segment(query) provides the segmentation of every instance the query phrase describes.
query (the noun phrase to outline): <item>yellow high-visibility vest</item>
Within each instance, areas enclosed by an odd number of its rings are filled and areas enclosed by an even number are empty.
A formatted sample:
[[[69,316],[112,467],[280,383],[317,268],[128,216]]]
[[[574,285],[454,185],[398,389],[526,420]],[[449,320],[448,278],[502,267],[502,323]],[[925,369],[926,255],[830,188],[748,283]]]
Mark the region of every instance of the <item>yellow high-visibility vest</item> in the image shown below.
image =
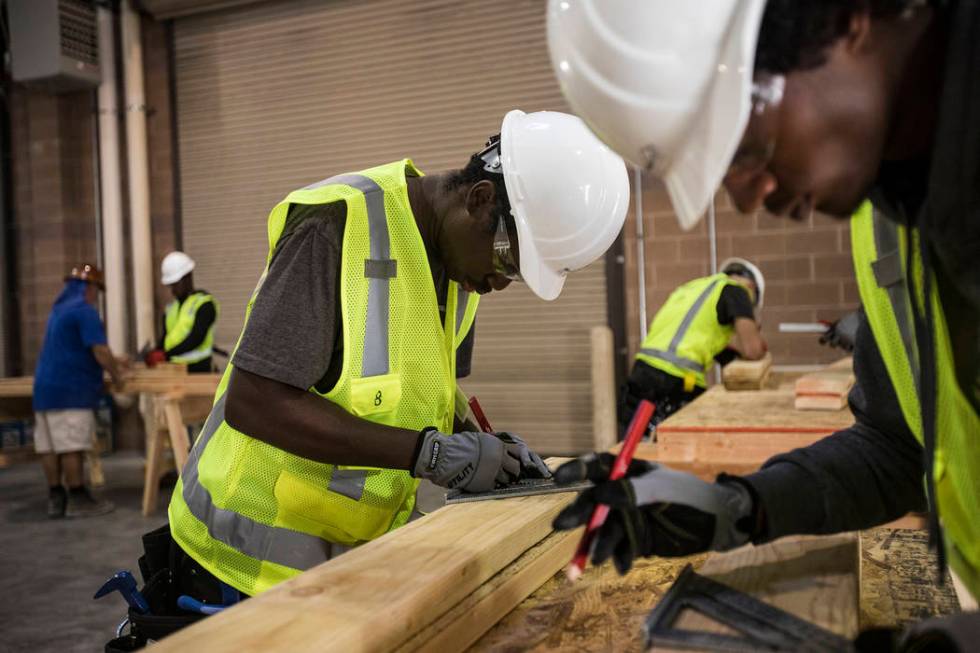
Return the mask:
[[[717,274],[690,281],[675,289],[655,316],[636,358],[673,376],[685,379],[685,386],[706,387],[705,374],[713,364],[715,355],[725,349],[734,332],[734,325],[720,325],[717,319],[717,303],[724,288],[729,285],[742,286],[725,274]]]
[[[164,350],[169,351],[184,341],[192,331],[198,310],[208,302],[212,302],[214,306],[216,319],[220,306],[211,294],[197,291],[187,297],[182,303],[175,300],[167,306],[165,316],[165,325]],[[171,362],[187,364],[193,364],[211,357],[213,353],[214,333],[215,322],[211,324],[202,343],[196,349],[181,354],[168,357]]]
[[[936,383],[936,438],[933,469],[935,505],[943,531],[947,555],[950,565],[975,596],[980,596],[980,429],[980,420],[957,382],[948,330],[938,293],[933,291],[927,299],[923,291],[924,274],[918,233],[876,214],[867,201],[854,215],[851,223],[852,253],[862,303],[907,425],[920,443],[924,445],[920,390],[920,362],[913,317],[913,300],[921,315],[925,313],[925,300],[931,303],[934,330]],[[914,301],[907,280],[914,279],[915,296]],[[911,247],[912,270],[906,268]]]
[[[463,293],[455,282],[449,282],[444,325],[440,320],[436,293],[426,252],[408,200],[406,176],[422,176],[409,159],[355,173],[336,176],[291,193],[270,212],[267,271],[291,204],[318,205],[343,200],[347,206],[340,279],[344,366],[336,386],[321,397],[368,421],[414,430],[431,426],[452,433],[455,397],[455,349],[466,335],[456,324],[471,327],[478,297]],[[406,523],[413,509],[418,482],[407,471],[320,463],[293,455],[234,429],[224,421],[225,395],[231,369],[230,364],[217,390],[215,404],[174,491],[169,510],[172,536],[191,557],[222,581],[248,594],[257,594],[329,558],[331,543],[355,547]],[[264,273],[246,310],[246,321],[265,277]]]

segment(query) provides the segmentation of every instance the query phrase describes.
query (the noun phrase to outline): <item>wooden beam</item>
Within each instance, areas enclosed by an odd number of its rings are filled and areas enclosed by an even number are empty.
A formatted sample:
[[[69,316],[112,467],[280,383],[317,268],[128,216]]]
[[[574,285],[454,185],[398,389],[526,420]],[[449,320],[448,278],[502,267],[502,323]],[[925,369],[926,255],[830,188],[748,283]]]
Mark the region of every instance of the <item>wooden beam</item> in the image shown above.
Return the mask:
[[[467,597],[551,533],[551,519],[569,502],[571,494],[556,494],[450,505],[313,569],[266,592],[181,631],[155,645],[159,653],[204,649],[214,653],[247,653],[253,651],[369,651],[395,649]]]
[[[837,362],[823,370],[801,376],[795,383],[795,398],[794,407],[798,410],[816,410],[839,411],[847,406],[847,397],[856,380],[851,365],[851,359],[847,358]]]
[[[616,401],[613,331],[607,326],[595,326],[590,330],[591,342],[591,365],[593,442],[593,448],[597,451],[605,451],[616,444],[618,432],[618,425],[616,411]]]
[[[771,375],[772,357],[770,353],[766,352],[765,356],[761,359],[753,361],[745,360],[735,360],[722,368],[722,379],[726,390],[760,390],[767,387]]]
[[[464,651],[502,618],[570,561],[582,534],[582,529],[566,532],[555,532],[530,549],[523,555],[398,649],[402,653],[418,651],[436,653],[452,653]]]

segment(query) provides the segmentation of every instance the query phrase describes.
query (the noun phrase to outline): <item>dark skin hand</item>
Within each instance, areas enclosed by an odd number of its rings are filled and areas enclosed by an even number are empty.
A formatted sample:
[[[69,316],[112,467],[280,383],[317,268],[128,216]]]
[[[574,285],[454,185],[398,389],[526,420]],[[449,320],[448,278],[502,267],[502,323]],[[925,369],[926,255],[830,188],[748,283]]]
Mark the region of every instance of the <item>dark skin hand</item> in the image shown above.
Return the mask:
[[[229,382],[225,414],[227,422],[236,429],[271,445],[308,459],[329,464],[366,466],[407,470],[411,468],[419,435],[417,431],[378,424],[358,417],[310,392],[235,368]],[[495,205],[495,187],[490,181],[449,189],[445,185],[445,176],[434,176],[408,179],[408,197],[432,268],[444,267],[449,277],[468,289],[483,293],[505,288],[511,281],[494,271],[492,256],[493,228],[496,224]],[[455,430],[481,430],[469,423],[456,421]]]
[[[776,215],[785,215],[803,221],[815,209],[846,220],[860,204],[875,181],[882,160],[909,160],[928,152],[931,147],[942,80],[943,27],[937,23],[932,10],[924,7],[907,19],[875,19],[861,11],[852,16],[847,34],[826,49],[826,61],[814,68],[788,73],[782,104],[768,120],[774,121],[774,153],[764,169],[728,175],[724,183],[738,209],[747,214],[764,207]]]

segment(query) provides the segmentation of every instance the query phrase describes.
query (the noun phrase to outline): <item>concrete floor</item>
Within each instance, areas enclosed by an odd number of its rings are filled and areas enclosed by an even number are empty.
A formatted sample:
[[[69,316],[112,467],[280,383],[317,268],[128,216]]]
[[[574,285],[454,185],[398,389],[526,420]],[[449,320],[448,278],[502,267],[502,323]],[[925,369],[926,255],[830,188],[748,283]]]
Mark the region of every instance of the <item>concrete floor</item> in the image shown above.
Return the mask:
[[[101,652],[125,614],[125,604],[118,592],[94,602],[91,597],[104,581],[120,569],[130,569],[142,586],[137,560],[142,551],[140,536],[164,523],[166,519],[165,508],[171,489],[162,490],[159,511],[151,518],[142,517],[140,508],[142,488],[142,458],[136,455],[119,454],[103,458],[106,486],[103,494],[117,505],[115,512],[100,517],[72,520],[46,518],[46,484],[39,464],[21,464],[0,470],[0,653],[32,651]]]

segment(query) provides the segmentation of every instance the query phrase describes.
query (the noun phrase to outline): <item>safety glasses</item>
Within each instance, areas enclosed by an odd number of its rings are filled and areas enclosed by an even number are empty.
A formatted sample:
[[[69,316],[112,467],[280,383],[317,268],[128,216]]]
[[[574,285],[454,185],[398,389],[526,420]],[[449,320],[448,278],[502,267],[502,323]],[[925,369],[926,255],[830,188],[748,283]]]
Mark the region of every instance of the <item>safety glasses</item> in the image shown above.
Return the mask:
[[[752,106],[749,122],[726,174],[726,180],[737,180],[751,178],[766,169],[772,159],[776,146],[776,138],[778,131],[778,116],[785,89],[785,77],[781,75],[757,74],[753,80],[751,100]]]
[[[493,263],[495,272],[515,281],[523,281],[519,265],[514,252],[504,216],[500,215],[493,241]]]

